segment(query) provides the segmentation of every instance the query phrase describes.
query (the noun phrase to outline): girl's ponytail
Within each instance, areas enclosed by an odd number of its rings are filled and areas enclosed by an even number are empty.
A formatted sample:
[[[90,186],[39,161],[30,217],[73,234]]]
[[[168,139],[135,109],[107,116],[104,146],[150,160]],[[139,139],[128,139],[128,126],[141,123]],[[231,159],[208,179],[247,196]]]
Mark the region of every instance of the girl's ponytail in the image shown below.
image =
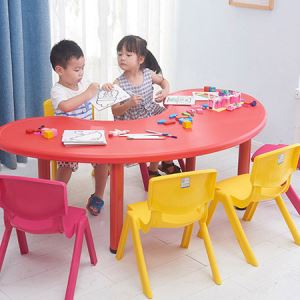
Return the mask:
[[[158,63],[156,59],[152,53],[147,48],[147,51],[145,57],[144,63],[142,65],[143,68],[148,68],[158,74],[161,74],[162,72],[161,68]]]

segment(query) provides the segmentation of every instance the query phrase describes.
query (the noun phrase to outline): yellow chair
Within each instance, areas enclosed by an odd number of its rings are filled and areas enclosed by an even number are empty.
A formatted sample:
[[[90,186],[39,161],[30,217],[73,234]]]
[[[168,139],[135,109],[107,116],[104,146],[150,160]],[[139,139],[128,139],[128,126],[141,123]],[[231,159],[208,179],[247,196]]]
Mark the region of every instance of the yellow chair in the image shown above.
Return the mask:
[[[153,178],[149,182],[149,188],[147,201],[129,204],[121,235],[117,251],[116,257],[119,261],[123,256],[129,228],[131,230],[135,253],[144,294],[149,298],[153,298],[143,253],[139,230],[146,233],[152,228],[174,228],[185,227],[181,243],[181,247],[188,248],[194,222],[200,221],[207,253],[212,271],[214,281],[218,284],[221,284],[221,280],[206,224],[208,211],[208,202],[213,198],[216,180],[216,170],[202,170],[175,174],[171,175]]]
[[[51,99],[48,99],[43,102],[43,106],[44,116],[54,116],[54,110]],[[51,179],[55,179],[56,177],[57,168],[57,164],[56,161],[51,161]]]
[[[254,160],[251,174],[245,174],[228,178],[217,183],[216,188],[215,197],[209,208],[208,219],[209,224],[218,202],[222,202],[234,232],[246,259],[247,262],[255,266],[259,265],[258,264],[247,239],[235,211],[234,206],[240,208],[247,207],[243,217],[243,221],[250,221],[255,211],[257,206],[260,201],[275,199],[277,205],[297,245],[300,245],[300,235],[289,213],[281,196],[281,194],[286,192],[289,187],[292,173],[296,170],[300,152],[300,144],[296,144],[256,156]],[[202,236],[202,229],[200,228],[198,236]]]

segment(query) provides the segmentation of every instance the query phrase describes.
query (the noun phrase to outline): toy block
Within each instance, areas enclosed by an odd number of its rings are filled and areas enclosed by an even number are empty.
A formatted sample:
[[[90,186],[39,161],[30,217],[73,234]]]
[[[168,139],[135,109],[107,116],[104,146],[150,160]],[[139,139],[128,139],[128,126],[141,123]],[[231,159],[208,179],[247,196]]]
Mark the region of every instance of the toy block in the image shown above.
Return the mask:
[[[43,130],[42,132],[42,136],[47,139],[50,139],[54,137],[54,133],[50,130]]]
[[[174,120],[171,120],[167,121],[163,123],[165,125],[169,125],[174,124],[177,122]]]
[[[186,116],[190,117],[191,115],[187,112],[182,112],[183,117],[184,116]]]
[[[204,86],[204,92],[209,92],[210,87],[208,86]]]
[[[41,131],[41,135],[45,138],[50,139],[56,136],[57,136],[58,132],[57,134],[57,129],[55,128],[42,128]]]
[[[209,92],[216,92],[216,87],[209,87]]]
[[[158,124],[163,124],[167,121],[164,119],[160,119],[162,120],[158,120],[157,123]]]
[[[185,120],[182,124],[183,128],[187,129],[192,128],[192,122],[190,121]]]
[[[178,121],[181,125],[185,120],[185,118],[179,118]]]
[[[169,117],[171,119],[176,118],[177,114],[175,112],[174,114],[170,114]]]
[[[203,104],[202,107],[202,109],[206,109],[209,108],[208,104]]]
[[[197,108],[196,111],[197,114],[203,114],[203,109],[201,108]]]
[[[195,113],[196,112],[195,109],[192,108],[186,111],[191,114],[191,115]]]
[[[181,115],[179,116],[180,115],[176,116],[177,121],[178,120],[183,118],[187,118],[190,116],[185,115]]]

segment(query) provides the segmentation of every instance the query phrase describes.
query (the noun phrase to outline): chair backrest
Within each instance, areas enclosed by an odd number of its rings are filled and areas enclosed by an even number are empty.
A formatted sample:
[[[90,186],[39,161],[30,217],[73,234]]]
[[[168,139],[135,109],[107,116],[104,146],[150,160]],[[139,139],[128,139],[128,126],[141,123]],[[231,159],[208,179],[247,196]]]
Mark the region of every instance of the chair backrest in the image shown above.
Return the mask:
[[[285,191],[289,186],[292,173],[297,169],[297,167],[300,151],[300,144],[295,144],[281,148],[259,155],[255,157],[252,169],[251,176],[251,181],[254,188],[260,188],[269,189],[269,193],[272,193],[272,189],[281,193]]]
[[[43,104],[44,116],[48,117],[49,116],[54,116],[55,114],[55,112],[53,107],[52,100],[50,99],[48,99],[43,102]],[[94,121],[94,114],[95,114],[94,110],[94,106],[92,106],[92,118]]]
[[[213,199],[216,180],[216,170],[209,169],[211,170],[203,170],[180,173],[171,175],[153,178],[149,181],[148,200],[148,206],[151,212],[151,226],[163,226],[163,223],[170,225],[170,224],[181,226],[188,224],[200,219],[204,207],[209,201]]]
[[[48,99],[44,101],[43,104],[44,116],[54,116],[54,109],[52,104],[52,100],[50,99]]]
[[[47,233],[64,232],[63,223],[63,218],[67,213],[68,206],[67,201],[67,193],[65,183],[61,182],[42,179],[22,177],[18,176],[0,175],[0,206],[4,209],[6,221],[9,221],[12,226],[27,232],[38,233]]]

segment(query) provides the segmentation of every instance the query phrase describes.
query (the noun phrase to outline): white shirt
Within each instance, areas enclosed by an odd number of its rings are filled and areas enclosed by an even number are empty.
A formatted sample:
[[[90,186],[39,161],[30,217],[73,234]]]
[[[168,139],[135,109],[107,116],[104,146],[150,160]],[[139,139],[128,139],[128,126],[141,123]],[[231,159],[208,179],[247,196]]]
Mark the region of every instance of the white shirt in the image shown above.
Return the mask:
[[[79,118],[83,119],[87,119],[91,120],[92,118],[92,106],[91,99],[82,104],[74,110],[69,112],[64,112],[58,109],[60,102],[67,100],[76,96],[82,93],[87,89],[90,84],[90,82],[89,81],[81,80],[78,84],[78,90],[73,90],[64,86],[57,82],[52,88],[51,93],[51,97],[56,116],[66,116]]]

